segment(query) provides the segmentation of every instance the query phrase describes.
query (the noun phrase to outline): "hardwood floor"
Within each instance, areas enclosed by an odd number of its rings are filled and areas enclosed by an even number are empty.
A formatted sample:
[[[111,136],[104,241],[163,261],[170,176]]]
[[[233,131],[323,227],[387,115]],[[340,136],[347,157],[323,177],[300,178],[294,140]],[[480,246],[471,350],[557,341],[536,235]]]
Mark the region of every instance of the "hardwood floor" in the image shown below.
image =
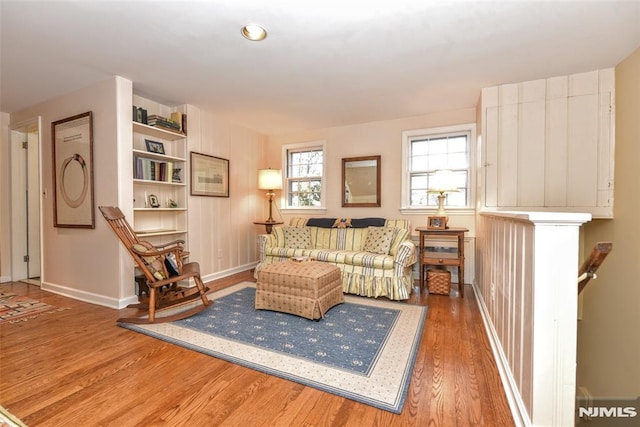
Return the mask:
[[[29,426],[149,426],[153,425],[192,426],[513,426],[513,422],[472,289],[467,285],[464,299],[416,292],[407,303],[429,305],[429,311],[406,402],[402,414],[398,415],[242,367],[118,327],[114,321],[121,316],[134,314],[134,309],[114,310],[62,297],[22,283],[0,284],[0,291],[25,295],[52,305],[72,309],[43,315],[25,322],[0,324],[0,403]],[[245,280],[253,280],[249,271],[208,284],[215,290]]]

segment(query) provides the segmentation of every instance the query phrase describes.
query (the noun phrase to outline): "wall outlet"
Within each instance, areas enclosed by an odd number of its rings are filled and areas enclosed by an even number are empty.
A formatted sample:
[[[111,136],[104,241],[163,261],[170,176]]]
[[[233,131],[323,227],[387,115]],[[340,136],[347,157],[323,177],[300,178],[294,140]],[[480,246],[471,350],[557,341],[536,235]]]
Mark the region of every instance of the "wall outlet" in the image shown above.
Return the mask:
[[[222,249],[218,249],[218,259],[222,259],[223,257],[223,251]]]
[[[494,301],[495,297],[495,284],[492,282],[491,281],[490,288],[490,297],[491,301]]]

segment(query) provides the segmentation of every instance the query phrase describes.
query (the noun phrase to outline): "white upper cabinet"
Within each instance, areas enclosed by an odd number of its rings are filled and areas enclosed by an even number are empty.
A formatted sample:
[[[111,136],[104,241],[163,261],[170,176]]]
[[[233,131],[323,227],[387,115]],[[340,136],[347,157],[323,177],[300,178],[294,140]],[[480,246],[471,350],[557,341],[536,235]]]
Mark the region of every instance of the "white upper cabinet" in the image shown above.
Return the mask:
[[[611,218],[613,214],[614,106],[614,68],[597,71],[482,89],[482,166],[484,207],[493,208],[586,212],[600,218]]]

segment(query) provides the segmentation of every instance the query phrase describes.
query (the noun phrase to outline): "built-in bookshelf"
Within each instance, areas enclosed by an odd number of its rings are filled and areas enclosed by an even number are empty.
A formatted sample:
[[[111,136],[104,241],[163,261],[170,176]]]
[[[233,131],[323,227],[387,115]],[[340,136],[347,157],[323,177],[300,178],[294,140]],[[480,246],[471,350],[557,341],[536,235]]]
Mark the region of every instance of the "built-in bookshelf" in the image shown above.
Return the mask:
[[[134,114],[133,129],[133,148],[132,152],[133,170],[133,227],[139,237],[158,242],[165,240],[167,236],[187,240],[187,225],[188,197],[186,181],[187,153],[186,133],[181,130],[171,130],[138,122]],[[136,107],[145,109],[145,115],[168,117],[178,109],[168,107],[145,98],[134,95],[133,103]]]

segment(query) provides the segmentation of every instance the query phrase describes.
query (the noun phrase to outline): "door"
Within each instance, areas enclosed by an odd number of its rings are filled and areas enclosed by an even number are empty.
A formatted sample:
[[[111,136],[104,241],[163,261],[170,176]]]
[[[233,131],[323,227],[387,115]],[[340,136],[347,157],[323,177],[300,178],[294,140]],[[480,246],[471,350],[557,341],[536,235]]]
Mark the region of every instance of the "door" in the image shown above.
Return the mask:
[[[11,127],[11,178],[12,274],[12,280],[37,280],[38,284],[41,274],[41,237],[40,220],[41,216],[40,195],[40,132],[39,119],[35,119]]]

